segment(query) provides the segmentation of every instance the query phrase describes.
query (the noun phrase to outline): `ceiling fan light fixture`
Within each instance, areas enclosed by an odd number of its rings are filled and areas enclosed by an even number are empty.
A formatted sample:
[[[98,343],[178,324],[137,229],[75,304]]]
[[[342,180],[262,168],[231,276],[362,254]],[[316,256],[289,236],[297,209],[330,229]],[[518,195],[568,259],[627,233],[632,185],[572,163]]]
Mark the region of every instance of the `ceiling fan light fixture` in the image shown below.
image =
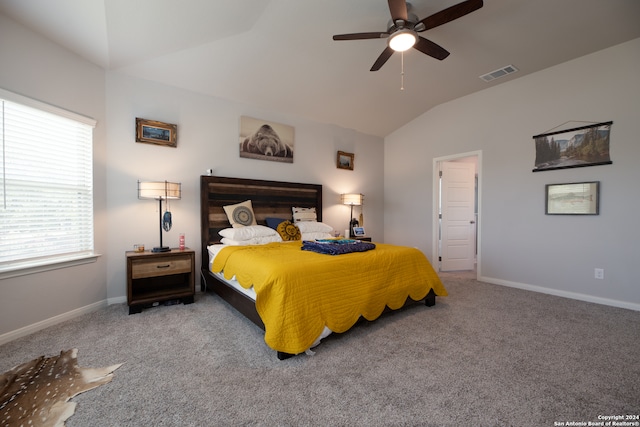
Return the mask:
[[[442,60],[448,57],[450,53],[438,44],[418,35],[418,33],[437,27],[462,17],[483,7],[483,0],[464,0],[452,6],[435,13],[421,20],[412,11],[411,5],[405,0],[388,0],[388,4],[391,18],[388,22],[386,32],[368,32],[334,35],[333,40],[358,40],[387,38],[387,46],[378,57],[369,71],[378,71],[395,52],[404,52],[412,47],[422,53],[438,60]]]
[[[405,51],[409,49],[414,46],[417,41],[417,38],[413,31],[406,29],[395,32],[389,39],[388,45],[395,51],[400,52]]]

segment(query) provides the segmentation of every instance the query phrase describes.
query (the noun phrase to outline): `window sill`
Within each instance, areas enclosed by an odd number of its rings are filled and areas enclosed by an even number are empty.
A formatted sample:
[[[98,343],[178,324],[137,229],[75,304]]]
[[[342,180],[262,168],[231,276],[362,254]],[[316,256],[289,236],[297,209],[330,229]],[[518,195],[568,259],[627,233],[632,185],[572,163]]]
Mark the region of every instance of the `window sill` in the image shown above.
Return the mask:
[[[38,262],[34,261],[26,262],[10,266],[11,267],[0,268],[0,280],[15,277],[43,272],[70,267],[96,262],[100,254],[86,254],[74,256],[61,257]]]

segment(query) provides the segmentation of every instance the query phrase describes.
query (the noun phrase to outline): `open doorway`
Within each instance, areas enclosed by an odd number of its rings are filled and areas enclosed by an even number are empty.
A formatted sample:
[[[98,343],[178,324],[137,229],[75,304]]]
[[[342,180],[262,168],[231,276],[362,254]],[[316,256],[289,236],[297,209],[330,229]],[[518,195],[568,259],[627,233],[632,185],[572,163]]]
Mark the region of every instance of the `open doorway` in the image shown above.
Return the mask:
[[[436,256],[438,271],[475,271],[479,277],[480,243],[480,220],[479,216],[481,201],[481,151],[478,151],[437,158],[434,159],[434,192],[433,252]]]

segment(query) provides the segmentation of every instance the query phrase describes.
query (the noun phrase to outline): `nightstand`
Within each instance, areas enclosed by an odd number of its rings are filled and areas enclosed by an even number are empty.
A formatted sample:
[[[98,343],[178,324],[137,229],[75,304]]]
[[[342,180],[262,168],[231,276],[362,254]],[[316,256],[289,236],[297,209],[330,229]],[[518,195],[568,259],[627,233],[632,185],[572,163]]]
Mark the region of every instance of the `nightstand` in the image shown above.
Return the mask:
[[[152,306],[164,301],[181,300],[183,304],[193,303],[195,292],[195,251],[185,248],[184,250],[174,249],[168,252],[155,253],[150,251],[140,252],[126,251],[127,269],[127,302],[129,306],[129,314],[140,313],[143,308]]]
[[[372,241],[372,238],[370,237],[354,237],[353,239],[361,241],[370,242]]]

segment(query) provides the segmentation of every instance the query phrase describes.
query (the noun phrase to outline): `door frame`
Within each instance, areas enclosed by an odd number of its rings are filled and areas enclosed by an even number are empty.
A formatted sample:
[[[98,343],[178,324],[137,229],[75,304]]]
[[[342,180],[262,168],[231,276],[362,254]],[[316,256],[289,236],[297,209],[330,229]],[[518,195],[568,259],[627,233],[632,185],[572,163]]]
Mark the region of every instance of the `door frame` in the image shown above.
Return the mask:
[[[477,246],[476,277],[481,277],[481,236],[482,222],[481,218],[482,212],[482,150],[481,150],[433,158],[433,179],[432,177],[433,187],[432,191],[433,199],[432,203],[433,209],[432,219],[433,217],[432,232],[433,239],[432,246],[432,252],[437,263],[437,272],[441,271],[440,263],[439,259],[440,255],[439,245],[440,233],[439,229],[440,225],[439,211],[440,205],[440,178],[439,174],[440,168],[440,163],[468,157],[476,157],[477,161],[478,186],[477,190],[478,204],[478,215],[476,220]]]

